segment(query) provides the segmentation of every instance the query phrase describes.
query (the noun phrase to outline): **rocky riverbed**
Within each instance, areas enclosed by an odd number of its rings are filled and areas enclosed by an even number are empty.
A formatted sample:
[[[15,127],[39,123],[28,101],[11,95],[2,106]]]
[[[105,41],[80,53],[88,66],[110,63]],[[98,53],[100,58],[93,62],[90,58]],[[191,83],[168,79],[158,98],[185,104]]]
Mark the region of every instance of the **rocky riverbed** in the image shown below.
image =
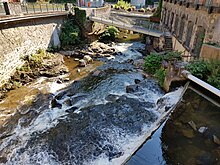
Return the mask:
[[[143,56],[140,52],[144,50],[145,46],[139,42],[127,43],[120,43],[105,45],[97,42],[87,46],[82,50],[76,49],[72,51],[62,51],[58,53],[65,55],[65,60],[69,62],[67,66],[70,73],[55,77],[42,77],[18,89],[10,91],[9,96],[0,103],[2,123],[0,129],[0,163],[5,164],[77,164],[119,164],[125,161],[145,140],[158,126],[164,118],[180,99],[183,89],[181,88],[170,93],[165,94],[154,80],[143,73],[141,69],[143,62]],[[86,64],[84,67],[78,65],[83,58]],[[87,61],[84,56],[89,56],[93,61]],[[70,79],[67,82],[63,81],[66,77]],[[96,64],[96,60],[102,61]]]

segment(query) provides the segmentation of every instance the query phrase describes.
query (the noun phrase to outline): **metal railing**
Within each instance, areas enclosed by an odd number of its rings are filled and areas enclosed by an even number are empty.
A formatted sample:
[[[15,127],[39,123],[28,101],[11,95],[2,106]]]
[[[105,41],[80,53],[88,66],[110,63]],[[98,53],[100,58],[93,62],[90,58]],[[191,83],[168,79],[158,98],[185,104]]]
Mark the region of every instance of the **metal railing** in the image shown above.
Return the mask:
[[[55,12],[60,12],[65,11],[65,4],[61,3],[60,4],[50,3],[21,3],[20,6],[21,4],[21,9],[23,14],[29,14],[38,13]],[[0,2],[0,16],[2,16],[6,15],[6,13],[4,7],[3,2]]]
[[[132,30],[138,32],[155,36],[160,37],[158,36],[165,35],[169,35],[168,33],[169,31],[164,28],[165,27],[159,25],[159,24],[151,22],[146,26],[146,24],[143,28],[143,26],[139,26],[126,23],[120,21],[116,21],[111,19],[109,19],[105,17],[98,17],[90,16],[90,19],[94,21],[100,21],[98,22],[114,26],[121,28],[127,29],[128,30]]]
[[[46,3],[24,3],[22,4],[21,5],[22,11],[24,14],[35,13],[51,12],[55,12],[60,11],[60,12],[65,11],[65,5],[63,4]]]

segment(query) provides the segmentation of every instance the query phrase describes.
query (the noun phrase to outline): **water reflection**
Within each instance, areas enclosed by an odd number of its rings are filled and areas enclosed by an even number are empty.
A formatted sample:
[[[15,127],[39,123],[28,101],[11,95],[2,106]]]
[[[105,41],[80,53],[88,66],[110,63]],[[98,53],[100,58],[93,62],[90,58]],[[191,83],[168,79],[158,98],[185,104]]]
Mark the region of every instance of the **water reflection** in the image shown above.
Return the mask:
[[[189,88],[184,95],[182,101],[175,110],[170,117],[154,134],[151,139],[146,142],[127,163],[127,165],[162,165],[166,164],[171,165],[219,165],[220,163],[220,120],[220,107],[216,104],[220,104],[218,100],[214,104],[206,99],[201,95],[197,93],[193,90]]]

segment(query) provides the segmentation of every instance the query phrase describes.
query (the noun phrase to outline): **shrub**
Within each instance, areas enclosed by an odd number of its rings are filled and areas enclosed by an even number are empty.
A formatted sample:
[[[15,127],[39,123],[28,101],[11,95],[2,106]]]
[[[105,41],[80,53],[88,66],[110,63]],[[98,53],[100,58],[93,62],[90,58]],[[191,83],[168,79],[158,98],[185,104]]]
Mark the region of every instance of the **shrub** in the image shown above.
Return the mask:
[[[195,61],[190,63],[187,67],[187,69],[190,73],[199,78],[205,81],[211,85],[219,89],[220,89],[220,61],[210,61],[198,60],[200,61]]]
[[[109,26],[105,31],[105,32],[101,34],[100,39],[100,40],[105,41],[114,41],[119,32],[119,31],[116,27],[112,26]]]
[[[163,57],[163,59],[167,61],[174,60],[182,60],[181,52],[173,51],[166,53]]]
[[[189,72],[198,78],[199,78],[205,81],[206,79],[207,81],[207,76],[210,75],[211,71],[210,65],[209,62],[202,60],[198,60],[200,61],[194,61],[192,62],[186,67]]]
[[[164,68],[161,68],[157,70],[156,71],[154,75],[158,80],[160,86],[163,87],[164,80],[166,75],[166,72]]]
[[[74,45],[79,43],[80,41],[80,30],[78,26],[73,24],[71,21],[68,21],[66,22],[62,25],[60,37],[62,47],[63,46],[70,45]]]
[[[158,69],[160,69],[162,60],[163,60],[162,56],[156,53],[152,53],[146,57],[145,60],[144,66],[145,70],[146,71],[150,73],[151,74],[155,74]]]
[[[118,3],[114,5],[115,10],[116,9],[121,9],[119,8],[126,10],[127,10],[131,7],[130,3],[122,0],[120,0],[117,2]]]
[[[207,82],[211,85],[219,89],[220,89],[220,61],[214,61],[210,62],[210,65],[211,73],[208,77]]]

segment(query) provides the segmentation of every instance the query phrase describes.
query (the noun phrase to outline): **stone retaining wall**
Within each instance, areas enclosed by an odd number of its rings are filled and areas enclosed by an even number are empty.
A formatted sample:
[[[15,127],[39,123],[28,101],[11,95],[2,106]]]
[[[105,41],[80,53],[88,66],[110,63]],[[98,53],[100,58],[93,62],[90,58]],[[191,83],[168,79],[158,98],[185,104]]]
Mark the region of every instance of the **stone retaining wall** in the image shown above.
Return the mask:
[[[7,27],[0,29],[0,82],[0,86],[6,82],[16,69],[18,67],[22,65],[23,63],[22,57],[35,53],[39,49],[46,49],[51,46],[59,46],[60,44],[59,35],[62,23],[65,18],[64,16],[58,16],[56,17],[51,17],[40,19],[32,19],[21,22],[13,22],[6,25]]]

